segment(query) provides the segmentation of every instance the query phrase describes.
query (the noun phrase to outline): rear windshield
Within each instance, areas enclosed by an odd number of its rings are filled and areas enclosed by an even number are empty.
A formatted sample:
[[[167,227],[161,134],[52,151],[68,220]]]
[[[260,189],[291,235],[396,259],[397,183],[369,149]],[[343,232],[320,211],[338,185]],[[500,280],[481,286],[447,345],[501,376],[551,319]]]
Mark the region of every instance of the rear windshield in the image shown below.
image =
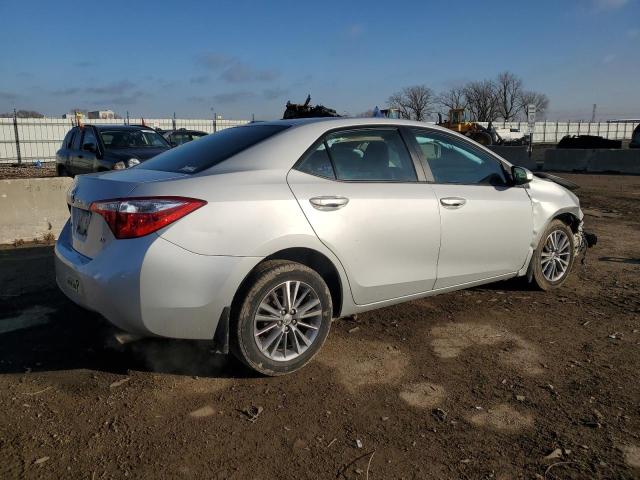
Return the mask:
[[[246,126],[228,128],[220,132],[203,137],[196,142],[190,142],[163,153],[141,164],[138,168],[183,173],[196,173],[209,168],[254,145],[280,132],[289,127],[285,125],[250,125]]]

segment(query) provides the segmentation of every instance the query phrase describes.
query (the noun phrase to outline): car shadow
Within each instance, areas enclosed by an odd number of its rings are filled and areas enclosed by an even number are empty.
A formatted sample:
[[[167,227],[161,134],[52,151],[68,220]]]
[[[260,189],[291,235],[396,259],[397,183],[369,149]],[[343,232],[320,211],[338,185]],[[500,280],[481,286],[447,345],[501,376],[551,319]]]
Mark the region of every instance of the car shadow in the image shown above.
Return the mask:
[[[603,256],[605,257],[599,257],[599,259],[598,260],[607,262],[620,263],[631,264],[636,265],[640,264],[640,259],[638,258],[615,257],[607,256]]]
[[[492,283],[480,285],[480,286],[473,287],[469,290],[476,291],[530,291],[533,289],[532,284],[528,282],[525,275],[525,277],[517,277]]]
[[[148,338],[120,345],[114,337],[120,332],[99,315],[82,309],[66,299],[62,294],[55,290],[44,293],[21,296],[19,303],[26,305],[22,308],[14,306],[7,310],[0,311],[0,374],[85,369],[126,375],[130,370],[179,375],[222,378],[246,378],[256,376],[230,355],[215,354],[212,349],[212,342]]]

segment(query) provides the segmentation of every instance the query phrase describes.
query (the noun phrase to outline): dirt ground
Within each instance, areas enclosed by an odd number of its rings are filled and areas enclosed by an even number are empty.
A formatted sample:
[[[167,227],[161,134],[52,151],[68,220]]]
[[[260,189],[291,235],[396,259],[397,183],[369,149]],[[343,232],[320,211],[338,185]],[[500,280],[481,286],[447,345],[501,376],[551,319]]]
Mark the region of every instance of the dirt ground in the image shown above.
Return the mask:
[[[56,166],[55,162],[48,162],[46,163],[42,163],[40,167],[36,167],[33,163],[27,163],[23,165],[0,164],[0,179],[31,178],[35,178],[52,177],[56,176]]]
[[[301,372],[278,378],[258,378],[227,357],[211,355],[207,343],[151,340],[131,344],[125,351],[113,347],[112,328],[95,315],[75,307],[59,293],[54,283],[52,247],[8,248],[0,251],[0,478],[101,478],[324,479],[491,479],[640,478],[640,177],[622,176],[565,175],[579,184],[587,227],[599,236],[599,244],[588,252],[585,265],[577,264],[566,286],[549,294],[531,290],[519,282],[505,282],[416,301],[334,322],[327,344],[318,357]]]

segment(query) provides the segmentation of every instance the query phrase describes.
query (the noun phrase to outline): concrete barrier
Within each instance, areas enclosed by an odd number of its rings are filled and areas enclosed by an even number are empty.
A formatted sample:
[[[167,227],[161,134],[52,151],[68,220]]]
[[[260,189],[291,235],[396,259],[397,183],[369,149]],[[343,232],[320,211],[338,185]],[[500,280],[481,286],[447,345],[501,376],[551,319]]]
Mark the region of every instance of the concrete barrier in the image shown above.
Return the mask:
[[[543,169],[549,171],[579,171],[591,173],[603,173],[607,172],[627,174],[640,174],[640,150],[612,149],[550,149],[545,152]]]
[[[0,244],[9,244],[19,240],[29,241],[41,239],[52,239],[58,236],[69,216],[69,212],[66,202],[66,193],[72,182],[72,178],[45,178],[0,180]]]
[[[497,145],[486,147],[494,152],[514,165],[521,166],[530,170],[535,171],[537,167],[535,160],[529,157],[527,146],[505,146]]]

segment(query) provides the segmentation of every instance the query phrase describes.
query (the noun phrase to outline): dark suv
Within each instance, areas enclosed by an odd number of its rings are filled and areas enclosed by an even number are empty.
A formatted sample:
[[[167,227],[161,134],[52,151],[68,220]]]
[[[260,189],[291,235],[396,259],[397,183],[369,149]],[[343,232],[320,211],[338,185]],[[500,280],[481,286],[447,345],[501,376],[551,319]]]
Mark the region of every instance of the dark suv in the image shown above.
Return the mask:
[[[72,176],[80,174],[129,168],[138,164],[162,152],[170,149],[171,145],[159,134],[150,128],[142,126],[114,125],[86,125],[79,127],[74,127],[67,133],[61,147],[56,154],[57,172],[59,176]]]

